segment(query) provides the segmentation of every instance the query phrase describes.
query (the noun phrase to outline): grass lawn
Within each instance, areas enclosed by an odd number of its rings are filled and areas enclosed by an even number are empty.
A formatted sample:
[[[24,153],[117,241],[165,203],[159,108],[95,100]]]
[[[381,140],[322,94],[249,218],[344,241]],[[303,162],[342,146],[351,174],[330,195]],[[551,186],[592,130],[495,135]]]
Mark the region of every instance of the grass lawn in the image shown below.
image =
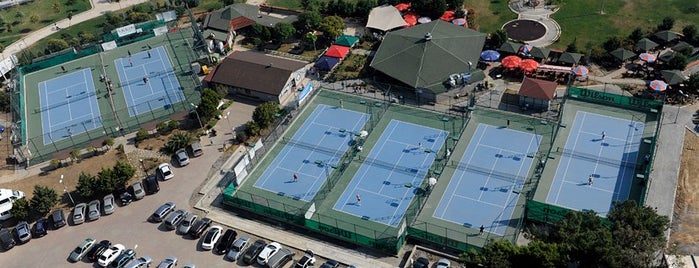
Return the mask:
[[[89,10],[91,6],[88,0],[40,0],[2,10],[0,10],[0,17],[10,28],[9,32],[6,25],[0,32],[0,44],[6,46],[20,39],[24,36],[33,31],[44,27],[51,24],[56,21],[67,18],[69,12],[75,15],[84,11]],[[59,9],[58,13],[54,8],[55,3]],[[67,5],[68,2],[73,2],[72,6]],[[36,22],[31,22],[33,17]]]

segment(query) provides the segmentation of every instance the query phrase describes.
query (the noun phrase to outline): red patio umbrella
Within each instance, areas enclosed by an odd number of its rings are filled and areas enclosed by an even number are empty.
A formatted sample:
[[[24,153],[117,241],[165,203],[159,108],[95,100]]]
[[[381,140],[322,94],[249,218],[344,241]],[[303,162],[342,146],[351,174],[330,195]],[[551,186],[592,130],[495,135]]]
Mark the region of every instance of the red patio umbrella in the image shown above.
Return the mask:
[[[520,68],[524,70],[526,72],[530,72],[534,71],[538,68],[539,64],[534,60],[530,59],[526,59],[526,60],[521,61]]]
[[[518,68],[522,62],[521,58],[520,58],[516,56],[508,56],[504,58],[503,58],[501,62],[503,67],[510,69]]]
[[[406,11],[411,7],[412,3],[400,3],[394,6],[398,9],[398,11],[402,12]]]
[[[411,12],[407,12],[403,17],[405,21],[408,25],[413,26],[417,24],[418,16],[417,14]]]
[[[440,19],[445,21],[450,22],[455,18],[455,12],[453,11],[448,10],[443,13],[443,14],[440,18]]]
[[[347,54],[351,48],[347,47],[338,45],[331,45],[327,50],[324,55],[327,56],[337,58],[344,58]]]

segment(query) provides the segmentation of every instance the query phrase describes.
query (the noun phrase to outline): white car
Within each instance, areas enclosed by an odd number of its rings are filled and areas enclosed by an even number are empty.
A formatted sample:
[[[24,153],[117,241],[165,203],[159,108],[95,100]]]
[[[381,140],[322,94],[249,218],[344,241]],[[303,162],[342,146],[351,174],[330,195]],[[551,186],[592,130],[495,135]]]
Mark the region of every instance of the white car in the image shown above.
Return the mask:
[[[202,241],[202,248],[206,250],[211,250],[216,243],[219,239],[223,230],[222,227],[218,226],[212,226],[207,232]]]
[[[275,242],[271,242],[270,244],[266,245],[264,249],[260,252],[257,258],[257,261],[259,265],[265,266],[267,263],[270,257],[277,253],[282,247],[279,243]]]
[[[158,166],[157,171],[158,174],[163,181],[168,180],[174,178],[174,175],[170,166],[168,163],[163,163]]]
[[[175,156],[177,160],[180,167],[183,167],[189,164],[190,162],[188,155],[185,149],[180,149],[176,151]]]
[[[441,259],[437,262],[436,267],[437,268],[449,268],[451,267],[450,262],[448,259]]]
[[[102,267],[106,267],[115,259],[125,250],[125,246],[121,244],[117,244],[110,246],[107,250],[106,249],[98,259],[98,264]]]

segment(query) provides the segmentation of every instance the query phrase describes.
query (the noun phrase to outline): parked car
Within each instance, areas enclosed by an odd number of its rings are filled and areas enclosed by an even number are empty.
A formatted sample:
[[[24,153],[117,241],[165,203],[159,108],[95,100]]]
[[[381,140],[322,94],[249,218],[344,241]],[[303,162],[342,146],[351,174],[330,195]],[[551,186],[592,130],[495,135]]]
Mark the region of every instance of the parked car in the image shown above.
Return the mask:
[[[181,221],[178,228],[177,227],[177,232],[181,234],[187,234],[191,228],[193,224],[197,221],[198,217],[199,216],[193,213],[190,213]]]
[[[418,257],[413,263],[412,267],[415,268],[425,268],[429,267],[429,261],[427,258],[423,257]]]
[[[276,253],[272,255],[269,259],[267,263],[267,267],[272,268],[279,268],[284,266],[293,259],[295,252],[288,248],[282,248]]]
[[[145,268],[149,267],[153,260],[152,259],[150,256],[142,256],[138,258],[133,260],[126,265],[125,268]]]
[[[145,187],[145,192],[150,195],[159,192],[160,188],[159,187],[159,183],[156,175],[149,175],[144,179],[143,184]]]
[[[115,196],[118,196],[121,206],[126,206],[130,204],[133,200],[133,195],[125,188],[123,187],[115,191]]]
[[[73,212],[73,224],[78,225],[84,223],[85,219],[85,215],[87,206],[87,204],[83,203],[79,203],[74,207]]]
[[[175,157],[177,160],[179,166],[182,167],[188,165],[190,162],[189,157],[187,154],[186,150],[183,148],[178,150],[175,153]]]
[[[339,262],[331,259],[328,259],[327,261],[320,266],[320,268],[335,268],[339,267]]]
[[[436,263],[436,267],[434,268],[450,268],[451,266],[451,262],[447,259],[441,259]]]
[[[163,163],[159,165],[156,171],[159,177],[164,181],[174,178],[174,175],[170,166],[168,163]]]
[[[157,222],[162,222],[165,217],[176,208],[176,205],[172,202],[167,202],[159,207],[151,216],[149,219],[152,222],[159,223]]]
[[[188,232],[192,237],[197,238],[201,237],[201,236],[207,228],[211,225],[212,221],[211,219],[207,218],[202,218],[195,222]]]
[[[110,195],[106,195],[103,199],[103,210],[105,215],[109,215],[113,213],[115,209],[115,205],[114,200],[115,198],[113,194],[108,194]]]
[[[313,250],[308,249],[304,251],[304,255],[298,260],[294,266],[294,268],[305,268],[313,266],[315,264],[316,260]]]
[[[98,265],[102,267],[106,267],[120,255],[125,249],[125,247],[121,244],[116,244],[111,246],[102,253],[98,259]]]
[[[176,229],[182,220],[186,218],[188,214],[185,210],[181,209],[172,213],[165,221],[165,225],[168,229],[172,230]]]
[[[3,229],[1,230],[0,231],[0,243],[5,251],[12,249],[16,244],[16,243],[11,232],[7,229]]]
[[[90,202],[89,201],[88,206],[87,219],[91,221],[97,220],[99,219],[101,215],[100,210],[100,201],[98,200],[94,200]]]
[[[69,257],[69,261],[73,262],[77,262],[81,260],[92,248],[96,243],[96,240],[92,238],[87,238],[79,244],[78,245],[70,254]]]
[[[214,249],[214,253],[220,255],[225,254],[229,250],[237,235],[236,231],[232,229],[227,229],[219,240]]]
[[[205,250],[211,250],[216,243],[217,243],[221,236],[222,231],[223,231],[222,227],[218,226],[212,226],[207,232],[202,241],[202,248]]]
[[[143,196],[144,198],[146,194],[143,185],[143,183],[139,181],[137,181],[131,185],[131,191],[132,189],[134,199],[137,200],[143,199]]]
[[[32,231],[35,238],[44,237],[47,233],[48,224],[48,220],[45,218],[41,218],[37,220],[33,226]]]
[[[181,267],[184,268],[196,268],[195,264],[192,263],[188,263],[183,266]]]
[[[189,152],[191,152],[192,157],[197,157],[203,155],[203,149],[201,145],[200,141],[196,140],[191,144],[189,146]]]
[[[87,254],[88,259],[92,262],[95,262],[100,257],[103,252],[111,246],[111,242],[108,240],[102,240],[97,244],[93,246]]]
[[[65,216],[63,210],[59,209],[53,211],[51,215],[52,227],[56,230],[66,225],[66,221]]]
[[[257,259],[257,263],[260,265],[267,265],[268,262],[270,257],[278,252],[282,247],[279,243],[275,242],[271,242],[271,243],[265,246],[262,251],[258,254]]]
[[[253,263],[261,251],[265,248],[266,244],[267,243],[263,240],[257,240],[248,248],[243,256],[243,261],[247,264],[249,265]]]
[[[246,236],[241,236],[241,237],[234,241],[225,257],[227,259],[235,263],[246,249],[248,245],[250,239]]]
[[[177,257],[173,256],[170,256],[161,262],[157,267],[158,268],[174,268],[177,264]]]
[[[29,224],[25,221],[21,221],[16,225],[15,230],[19,242],[22,243],[26,243],[32,239],[30,238],[32,238]]]
[[[122,268],[126,266],[128,262],[129,262],[135,257],[136,253],[134,249],[126,249],[117,257],[111,262],[110,267],[117,268]]]

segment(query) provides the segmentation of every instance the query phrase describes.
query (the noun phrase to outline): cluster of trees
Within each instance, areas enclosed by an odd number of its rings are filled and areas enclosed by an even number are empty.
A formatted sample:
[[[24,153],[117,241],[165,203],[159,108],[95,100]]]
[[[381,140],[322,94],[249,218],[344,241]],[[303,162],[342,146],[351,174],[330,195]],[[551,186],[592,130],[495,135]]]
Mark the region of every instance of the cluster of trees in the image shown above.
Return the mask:
[[[78,194],[86,198],[93,198],[111,193],[115,190],[125,187],[128,181],[132,178],[135,173],[135,168],[128,163],[122,161],[118,161],[112,168],[103,168],[95,175],[83,172],[79,176],[76,191]]]
[[[532,242],[523,246],[516,246],[507,241],[502,240],[486,245],[481,252],[473,251],[465,253],[460,256],[462,262],[471,267],[514,267],[518,264],[526,264],[531,267],[564,267],[571,262],[582,267],[650,267],[657,257],[657,252],[663,249],[666,243],[664,232],[669,228],[669,219],[665,216],[658,215],[655,210],[649,207],[639,207],[633,199],[625,202],[616,203],[612,208],[606,218],[599,218],[594,211],[580,212],[572,212],[558,225],[545,228],[532,228],[528,230],[528,235]]]
[[[266,102],[256,107],[253,113],[252,118],[253,120],[247,122],[244,134],[248,136],[254,136],[259,135],[261,131],[271,126],[277,118],[277,114],[281,113],[281,110],[278,104],[274,102]],[[239,139],[243,140],[245,139],[241,139],[239,136]],[[237,135],[240,136],[240,134]]]
[[[277,44],[286,42],[291,38],[295,36],[315,45],[317,41],[316,36],[307,36],[308,33],[317,30],[323,32],[321,43],[329,44],[342,34],[345,27],[343,19],[338,16],[322,16],[320,12],[316,10],[311,10],[300,14],[299,19],[294,24],[284,23],[278,23],[272,27],[268,27],[260,24],[251,25],[251,36],[253,36],[250,41],[257,46],[270,42]]]
[[[28,219],[31,212],[33,211],[42,216],[46,215],[59,201],[58,193],[55,190],[45,186],[35,185],[32,198],[29,200],[26,198],[19,199],[13,202],[13,206],[10,212],[15,218],[23,220]]]

